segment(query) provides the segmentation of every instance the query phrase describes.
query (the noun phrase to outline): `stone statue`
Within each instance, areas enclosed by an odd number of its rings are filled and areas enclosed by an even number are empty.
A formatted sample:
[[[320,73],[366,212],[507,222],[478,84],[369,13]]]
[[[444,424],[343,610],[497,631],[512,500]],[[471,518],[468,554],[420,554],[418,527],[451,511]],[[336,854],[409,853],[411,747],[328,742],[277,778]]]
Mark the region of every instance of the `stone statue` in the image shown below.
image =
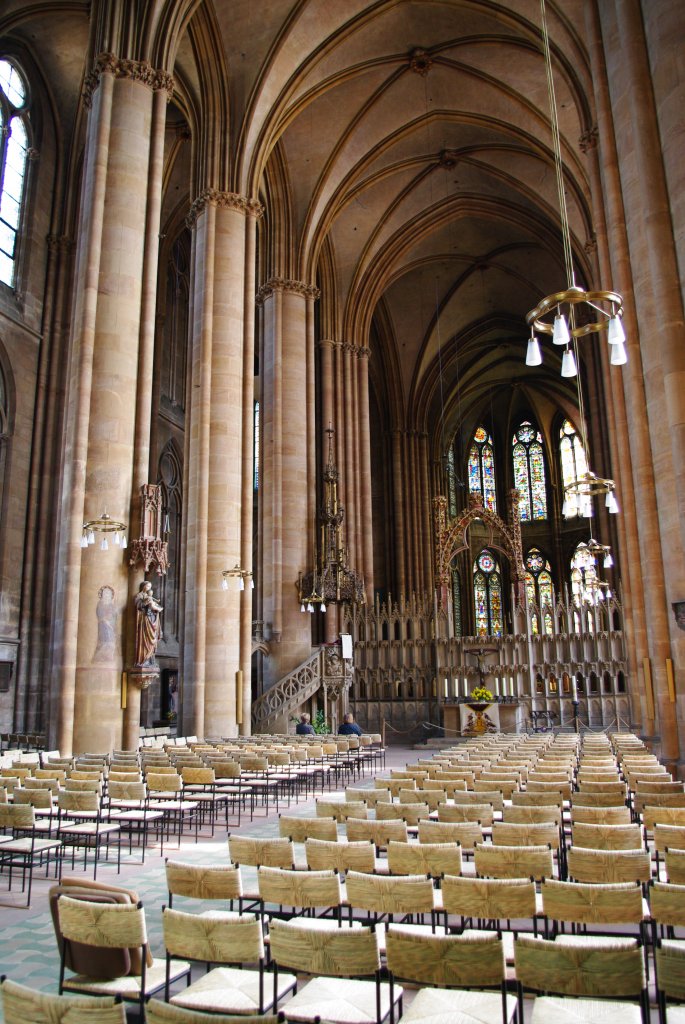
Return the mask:
[[[143,581],[134,600],[136,608],[136,627],[135,668],[156,669],[155,654],[159,641],[162,637],[160,614],[163,608],[154,597],[150,581]]]

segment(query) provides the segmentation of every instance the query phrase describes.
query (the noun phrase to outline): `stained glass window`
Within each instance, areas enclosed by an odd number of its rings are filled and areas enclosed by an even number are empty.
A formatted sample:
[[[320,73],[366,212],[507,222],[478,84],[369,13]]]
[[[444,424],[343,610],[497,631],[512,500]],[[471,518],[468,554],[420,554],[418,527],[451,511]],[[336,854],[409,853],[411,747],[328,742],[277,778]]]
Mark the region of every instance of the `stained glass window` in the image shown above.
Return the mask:
[[[560,429],[560,443],[559,447],[562,478],[564,488],[587,472],[588,468],[586,454],[579,435],[573,424],[566,418]],[[563,511],[565,518],[571,518],[579,515],[579,507],[576,497],[572,495],[565,496]]]
[[[23,80],[15,66],[7,60],[0,60],[0,281],[10,286],[14,286],[16,275],[17,240],[19,234],[29,144],[25,120],[27,93]]]
[[[538,610],[542,618],[542,632],[548,635],[553,634],[553,618],[552,614],[553,584],[550,564],[538,548],[531,548],[525,557],[526,577],[526,595],[531,611],[531,622],[533,634],[537,634],[541,631]]]
[[[475,616],[475,631],[478,636],[501,636],[503,631],[502,588],[500,569],[496,559],[488,549],[483,549],[474,562],[474,594]]]
[[[512,449],[514,480],[514,485],[521,493],[519,508],[521,521],[542,520],[547,519],[546,489],[544,455],[541,435],[528,421],[524,421],[515,432],[512,441]]]
[[[494,449],[492,439],[483,426],[479,426],[475,431],[468,458],[468,477],[470,493],[478,493],[483,495],[484,506],[493,512],[497,512],[496,496]]]

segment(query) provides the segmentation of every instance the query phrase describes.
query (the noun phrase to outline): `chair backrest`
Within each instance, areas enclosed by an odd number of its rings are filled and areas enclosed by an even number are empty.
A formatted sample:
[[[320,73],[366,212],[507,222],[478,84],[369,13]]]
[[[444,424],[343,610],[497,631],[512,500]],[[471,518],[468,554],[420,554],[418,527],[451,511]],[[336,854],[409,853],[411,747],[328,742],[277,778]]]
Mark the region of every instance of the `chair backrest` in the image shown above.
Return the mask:
[[[381,821],[349,818],[346,823],[346,833],[348,841],[352,842],[365,840],[373,842],[378,847],[386,847],[390,841],[408,842],[408,833],[406,821],[394,820]]]
[[[139,772],[126,772],[122,773],[117,771],[110,771],[107,777],[108,779],[108,785],[115,783],[129,783],[142,782],[142,774]]]
[[[608,850],[632,850],[644,848],[643,832],[639,824],[601,824],[583,823],[574,821],[572,825],[572,841],[574,846]]]
[[[480,843],[475,846],[475,872],[482,877],[509,878],[533,878],[537,881],[554,876],[554,865],[552,849],[548,846],[499,846],[492,844]]]
[[[334,818],[338,823],[346,821],[348,817],[365,818],[369,815],[366,803],[361,801],[337,801],[321,799],[317,799],[316,804],[316,811],[317,817],[330,818]]]
[[[229,900],[238,899],[242,894],[241,876],[239,868],[233,865],[208,865],[194,864],[167,859],[165,866],[168,892],[172,895],[176,895],[204,900]]]
[[[378,914],[394,913],[409,914],[430,913],[435,909],[433,883],[431,878],[424,875],[385,876],[349,871],[346,878],[346,889],[347,901],[351,907]]]
[[[656,825],[668,825],[685,826],[685,807],[657,807],[648,805],[643,808],[642,819],[644,827],[649,831],[653,831]]]
[[[554,824],[558,829],[561,825],[562,811],[559,806],[516,806],[512,805],[504,807],[503,814],[503,821],[518,824]]]
[[[575,805],[571,806],[571,823],[577,823],[619,825],[631,823],[630,810],[626,804],[614,807],[584,807]]]
[[[168,955],[209,963],[233,964],[254,963],[264,960],[264,947],[261,923],[257,916],[250,914],[231,917],[214,914],[207,916],[183,912],[165,907],[162,916],[164,943]]]
[[[18,788],[14,790],[14,801],[15,805],[22,804],[29,804],[35,807],[43,810],[52,809],[53,804],[52,793],[49,789],[38,789]],[[31,780],[24,780],[25,783]]]
[[[145,785],[142,781],[138,782],[128,781],[119,782],[115,781],[110,781],[108,787],[108,794],[110,801],[116,801],[120,800],[131,801],[138,801],[142,803],[145,800],[147,791]]]
[[[100,794],[102,789],[102,778],[85,780],[74,779],[70,776],[65,782],[65,789],[71,792],[79,792]]]
[[[120,999],[100,996],[88,997],[45,994],[15,983],[5,978],[0,984],[0,990],[4,1024],[26,1024],[26,1022],[38,1021],[55,1024],[126,1024],[126,1010]]]
[[[664,855],[667,877],[668,881],[675,884],[685,885],[685,850],[667,848]]]
[[[625,797],[619,793],[604,792],[592,793],[584,790],[573,792],[571,799],[572,807],[619,807],[625,805]]]
[[[473,849],[476,843],[482,842],[484,838],[483,827],[479,821],[453,822],[420,821],[418,828],[419,844],[458,844],[465,849]]]
[[[127,950],[133,947],[147,950],[147,935],[144,911],[141,903],[107,903],[83,900],[60,894],[57,904],[57,909],[60,932],[65,942],[73,942],[97,948]]]
[[[442,895],[443,905],[447,913],[482,920],[494,920],[534,918],[537,910],[535,882],[529,879],[517,878],[499,879],[449,875],[442,880]]]
[[[9,829],[27,830],[33,828],[35,821],[35,813],[33,805],[29,803],[21,804],[0,803],[0,828]],[[15,789],[15,793],[20,791]]]
[[[651,916],[656,924],[671,927],[683,926],[685,922],[685,885],[681,885],[652,881],[649,888],[649,901]]]
[[[346,801],[355,802],[364,802],[369,807],[374,806],[379,802],[389,802],[393,799],[388,787],[378,788],[372,790],[347,787],[345,793]]]
[[[557,790],[551,791],[513,791],[511,801],[513,806],[543,806],[548,805],[562,807],[563,803],[563,795]]]
[[[543,913],[549,920],[582,924],[615,924],[640,923],[643,918],[642,886],[637,883],[600,884],[596,883],[590,884],[547,879],[542,882]]]
[[[572,846],[567,850],[567,868],[570,879],[580,882],[648,882],[651,876],[651,864],[649,851],[643,850],[598,850]]]
[[[376,821],[384,821],[398,819],[405,821],[409,825],[416,826],[421,819],[428,819],[430,811],[428,804],[424,803],[394,803],[379,803],[376,807]]]
[[[557,850],[560,844],[560,831],[558,826],[552,823],[525,823],[499,822],[495,821],[492,827],[492,842],[497,845],[517,846],[548,845]]]
[[[642,997],[645,984],[643,952],[638,945],[595,943],[586,938],[581,944],[568,944],[527,936],[518,936],[515,940],[515,967],[517,980],[525,989],[562,995],[597,997],[627,996]]]
[[[77,790],[65,789],[58,792],[58,806],[60,810],[65,812],[76,811],[91,813],[98,812],[100,805],[100,796],[98,792],[90,790],[83,791]]]
[[[504,799],[501,791],[489,789],[470,792],[455,792],[453,796],[454,803],[463,805],[472,804],[491,804],[495,811],[502,811],[504,803]]]
[[[271,960],[281,967],[300,971],[306,966],[307,973],[331,976],[367,976],[376,974],[380,968],[380,957],[376,933],[369,927],[328,929],[324,930],[304,927],[299,925],[273,919],[270,923],[269,931]]]
[[[145,779],[149,795],[156,793],[180,793],[183,785],[181,777],[175,771],[167,773],[148,772]]]
[[[455,804],[441,804],[438,808],[438,821],[448,823],[469,822],[477,822],[486,827],[492,826],[494,819],[494,809],[491,803],[472,803],[463,805]]]
[[[429,935],[413,933],[391,923],[386,931],[386,955],[388,967],[394,978],[416,982],[429,986],[489,987],[502,985],[505,975],[505,964],[502,939],[491,933],[460,935]]]
[[[36,778],[28,777],[23,780],[23,787],[28,790],[32,789],[35,790],[41,789],[46,790],[55,795],[59,790],[60,786],[60,781],[55,778]]]
[[[342,893],[339,873],[335,870],[313,870],[303,871],[266,867],[258,867],[257,877],[260,899],[265,903],[283,906],[308,908],[339,907],[341,903]]]
[[[657,983],[657,992],[680,1003],[685,1002],[685,951],[681,942],[662,939],[657,944],[655,952]]]
[[[427,874],[435,878],[448,874],[460,874],[462,869],[462,851],[460,845],[444,843],[427,843],[411,844],[399,842],[389,842],[387,850],[388,870],[395,875],[410,875]]]
[[[286,838],[267,838],[229,835],[228,842],[230,860],[235,865],[240,865],[258,866],[263,865],[286,868],[294,868],[295,856],[293,842]]]
[[[183,766],[181,772],[182,781],[184,786],[190,785],[201,786],[213,786],[215,782],[215,774],[213,768],[194,766]]]
[[[373,842],[367,841],[341,843],[334,841],[311,839],[305,841],[305,854],[307,865],[310,870],[317,870],[336,869],[341,872],[352,870],[363,872],[373,872],[375,867],[375,847]]]
[[[322,817],[312,818],[306,818],[293,816],[279,815],[279,833],[282,838],[287,838],[298,843],[304,843],[307,838],[315,838],[333,841],[337,839],[337,822],[335,817],[326,818]]]

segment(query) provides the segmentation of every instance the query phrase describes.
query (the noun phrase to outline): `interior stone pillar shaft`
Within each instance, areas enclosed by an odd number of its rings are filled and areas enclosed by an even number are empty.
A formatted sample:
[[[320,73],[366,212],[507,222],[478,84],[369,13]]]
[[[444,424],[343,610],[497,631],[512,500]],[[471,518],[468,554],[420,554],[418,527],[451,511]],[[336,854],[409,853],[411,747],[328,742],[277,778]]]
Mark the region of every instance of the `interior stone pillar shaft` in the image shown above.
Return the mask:
[[[366,599],[369,604],[373,601],[374,587],[372,497],[372,478],[370,448],[371,444],[369,406],[369,366],[370,350],[365,347],[357,350],[358,360],[357,370],[358,376],[360,443],[360,486],[362,556],[360,568],[364,575]]]
[[[646,402],[633,408],[645,408],[649,434],[649,446],[640,450],[641,416],[631,417],[630,443],[640,532],[645,601],[650,627],[648,642],[658,712],[662,757],[676,761],[679,751],[677,716],[669,698],[665,659],[671,656],[667,607],[670,595],[683,584],[685,565],[683,555],[685,485],[682,446],[685,423],[685,330],[668,200],[640,9],[635,0],[618,3],[598,7],[616,143],[617,168],[626,230],[624,242],[631,272]],[[654,502],[647,477],[640,474],[640,464],[658,467],[654,475]],[[623,151],[638,126],[642,145],[628,153]],[[630,385],[640,366],[633,371],[628,364],[625,380]],[[648,531],[655,538],[652,545],[645,543]],[[667,511],[680,508],[680,515]]]
[[[244,322],[246,235],[246,216],[254,204],[243,197],[208,188],[194,203],[188,220],[195,232],[193,284],[191,438],[188,513],[189,524],[186,576],[186,628],[192,632],[191,654],[184,662],[186,700],[189,687],[193,687],[193,723],[199,736],[229,736],[237,734],[236,671],[241,668],[240,649],[241,593],[237,577],[230,578],[228,591],[222,588],[222,571],[241,564],[241,508],[243,481]]]
[[[315,441],[307,436],[307,362],[302,356],[307,340],[307,299],[318,297],[318,290],[292,280],[272,279],[260,290],[264,321],[264,356],[262,374],[265,408],[273,411],[263,425],[263,449],[270,454],[263,477],[261,499],[265,504],[263,542],[273,553],[273,560],[264,562],[263,592],[266,627],[271,639],[271,655],[265,666],[265,688],[271,686],[307,657],[311,648],[311,617],[301,613],[296,586],[299,574],[312,570],[311,557],[313,538],[307,538],[309,515],[307,446]]]
[[[334,357],[337,346],[336,342],[329,339],[319,341],[320,361],[321,419],[321,429],[320,445],[316,447],[322,454],[323,459],[327,459],[328,445],[328,435],[326,431],[335,424],[334,384],[333,378],[334,368]],[[335,605],[329,605],[324,617],[324,637],[326,643],[331,643],[336,640],[338,632],[338,620],[337,609]]]
[[[64,495],[59,604],[62,611],[57,649],[60,690],[59,742],[60,750],[109,750],[121,743],[120,685],[124,662],[128,572],[126,554],[109,539],[109,551],[100,550],[98,544],[84,550],[79,547],[82,521],[106,513],[128,524],[131,499],[145,229],[149,198],[149,154],[154,90],[169,87],[170,78],[147,65],[102,54],[86,84],[90,112],[79,239],[77,283],[73,322]]]
[[[392,485],[393,489],[395,530],[394,538],[396,571],[395,584],[398,594],[407,594],[405,559],[405,512],[402,432],[396,428],[392,434]]]

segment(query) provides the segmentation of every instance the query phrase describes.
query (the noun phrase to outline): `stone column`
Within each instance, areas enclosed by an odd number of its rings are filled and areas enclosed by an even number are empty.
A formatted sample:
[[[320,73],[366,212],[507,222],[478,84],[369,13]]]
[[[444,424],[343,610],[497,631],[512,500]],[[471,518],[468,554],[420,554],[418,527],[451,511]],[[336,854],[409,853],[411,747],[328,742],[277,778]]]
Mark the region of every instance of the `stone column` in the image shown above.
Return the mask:
[[[236,672],[241,668],[241,594],[237,576],[228,579],[229,590],[222,589],[222,571],[242,566],[244,550],[241,540],[241,505],[243,497],[243,404],[245,400],[244,337],[247,215],[261,210],[258,203],[236,194],[207,189],[194,202],[188,220],[194,231],[194,259],[192,319],[192,386],[188,485],[186,597],[186,630],[192,638],[184,657],[184,720],[191,700],[193,730],[201,736],[232,736],[237,734]],[[249,715],[249,704],[242,713]]]
[[[358,367],[359,418],[360,440],[360,495],[361,511],[362,555],[360,568],[364,575],[366,599],[369,604],[373,601],[374,587],[372,502],[372,477],[370,448],[371,444],[369,410],[369,367],[370,349],[365,347],[357,350]]]
[[[396,566],[395,585],[398,594],[406,593],[405,545],[404,540],[406,519],[405,514],[403,456],[402,433],[398,428],[392,431],[392,484],[395,509],[395,562]]]
[[[308,537],[309,507],[308,448],[315,441],[308,434],[308,384],[306,350],[307,336],[307,302],[318,297],[318,290],[297,281],[272,278],[260,291],[264,320],[264,353],[262,381],[264,399],[263,446],[265,461],[260,502],[264,502],[263,545],[272,555],[264,560],[263,598],[266,629],[271,641],[271,656],[265,666],[265,688],[271,686],[305,659],[311,651],[311,617],[300,612],[296,585],[299,574],[310,570],[313,539]]]
[[[124,628],[128,597],[128,571],[125,552],[111,542],[107,551],[79,546],[83,521],[105,513],[128,524],[132,492],[143,271],[148,205],[159,200],[149,192],[151,129],[154,91],[171,88],[171,78],[147,64],[101,54],[86,82],[86,103],[90,107],[78,242],[76,292],[73,315],[59,573],[56,665],[59,688],[59,725],[57,741],[61,751],[108,750],[121,744],[122,722],[120,692],[125,646]]]
[[[319,445],[314,447],[323,454],[323,458],[326,458],[328,447],[328,436],[326,432],[329,426],[334,427],[335,421],[334,380],[334,355],[339,343],[328,339],[319,341],[320,359],[321,417],[322,430]],[[338,617],[336,605],[329,605],[324,618],[324,637],[326,643],[332,643],[336,640],[338,633]]]

